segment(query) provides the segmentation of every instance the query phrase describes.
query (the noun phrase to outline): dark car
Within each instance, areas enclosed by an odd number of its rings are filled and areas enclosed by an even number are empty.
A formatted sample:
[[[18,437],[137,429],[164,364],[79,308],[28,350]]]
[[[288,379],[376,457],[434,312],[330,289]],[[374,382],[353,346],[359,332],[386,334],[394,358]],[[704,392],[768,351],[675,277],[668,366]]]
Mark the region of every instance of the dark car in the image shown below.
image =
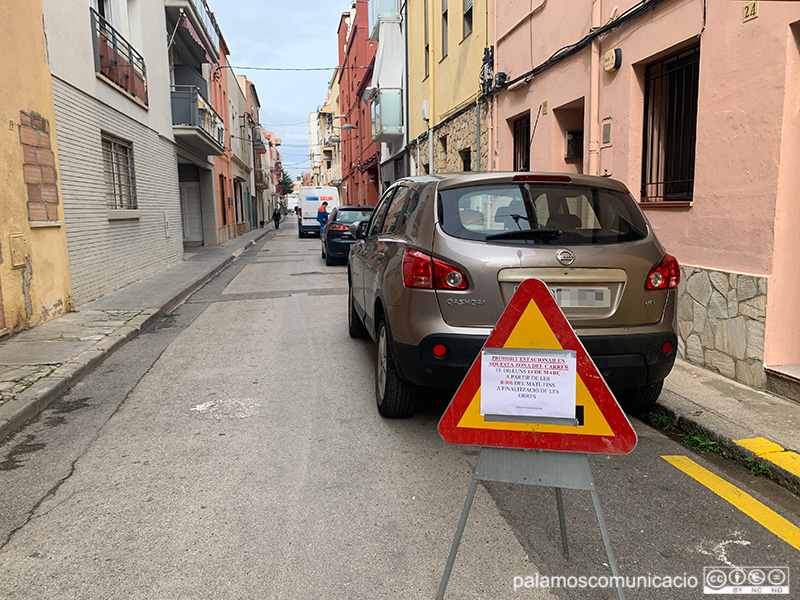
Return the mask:
[[[361,221],[368,221],[372,214],[374,207],[346,206],[338,206],[330,213],[328,220],[322,231],[321,239],[322,249],[321,253],[327,265],[332,265],[338,259],[345,261],[355,240],[349,229],[351,224]]]
[[[383,417],[411,416],[416,405],[418,385],[453,389],[459,385],[520,283],[530,277],[544,281],[600,371],[624,407],[639,413],[652,407],[673,364],[677,350],[676,301],[680,273],[677,261],[666,252],[625,185],[609,178],[547,173],[477,173],[456,175],[411,177],[399,181],[385,192],[369,222],[350,227],[357,239],[349,258],[349,327],[351,337],[371,336],[376,342],[376,393],[378,408]]]

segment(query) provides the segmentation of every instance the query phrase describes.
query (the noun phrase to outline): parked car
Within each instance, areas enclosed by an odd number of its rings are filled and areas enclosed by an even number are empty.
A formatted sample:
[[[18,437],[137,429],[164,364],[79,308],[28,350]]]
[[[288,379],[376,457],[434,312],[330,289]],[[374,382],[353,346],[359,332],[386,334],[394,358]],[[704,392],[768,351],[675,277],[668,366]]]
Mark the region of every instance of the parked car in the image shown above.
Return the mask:
[[[332,265],[338,259],[346,259],[355,240],[348,227],[352,224],[361,221],[368,221],[375,207],[341,206],[335,208],[330,212],[327,224],[323,227],[321,240],[322,256],[325,260],[327,265]]]
[[[625,184],[607,178],[549,173],[477,173],[405,178],[385,191],[369,222],[350,226],[356,240],[348,258],[349,332],[352,337],[370,336],[376,343],[376,396],[379,412],[386,417],[407,417],[415,411],[418,385],[456,389],[522,280],[537,277],[545,282],[622,406],[631,411],[642,411],[653,405],[676,356],[676,300],[680,271],[676,259],[667,254]]]

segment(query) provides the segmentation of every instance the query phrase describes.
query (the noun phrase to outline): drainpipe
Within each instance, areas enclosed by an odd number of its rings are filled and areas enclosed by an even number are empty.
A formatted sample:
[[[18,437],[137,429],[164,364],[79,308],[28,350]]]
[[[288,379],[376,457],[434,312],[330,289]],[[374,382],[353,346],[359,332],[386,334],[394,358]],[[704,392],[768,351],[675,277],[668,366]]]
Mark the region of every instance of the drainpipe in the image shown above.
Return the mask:
[[[480,172],[480,153],[481,149],[480,140],[480,93],[478,96],[478,100],[476,100],[476,147],[475,170],[476,172]]]
[[[408,11],[408,0],[403,5],[403,33],[405,44],[405,63],[404,67],[405,83],[404,97],[405,113],[404,141],[405,153],[405,163],[404,174],[412,175],[410,167],[411,150],[409,146],[410,134],[410,108],[409,104],[410,98],[409,84],[410,86],[409,65]]]
[[[490,112],[488,117],[489,119],[488,136],[487,171],[494,171],[496,168],[495,161],[495,145],[496,143],[495,136],[497,108],[497,93],[490,95],[489,102]],[[494,0],[492,14],[493,23],[492,30],[492,44],[494,51],[492,69],[492,76],[494,76],[498,53],[497,20],[498,0]],[[493,81],[490,86],[493,87]]]
[[[599,126],[600,118],[600,110],[599,103],[601,70],[600,47],[599,38],[595,38],[591,45],[590,78],[589,118],[588,122],[589,132],[589,150],[588,171],[589,175],[600,175],[599,159],[600,143]],[[592,7],[591,24],[592,30],[601,26],[602,11],[601,6],[601,0],[593,0]]]

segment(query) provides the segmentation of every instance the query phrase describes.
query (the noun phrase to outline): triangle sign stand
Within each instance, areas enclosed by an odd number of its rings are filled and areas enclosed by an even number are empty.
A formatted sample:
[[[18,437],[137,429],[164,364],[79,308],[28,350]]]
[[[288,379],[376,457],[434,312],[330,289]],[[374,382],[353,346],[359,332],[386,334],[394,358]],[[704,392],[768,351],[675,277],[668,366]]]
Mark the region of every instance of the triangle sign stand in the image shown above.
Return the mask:
[[[543,282],[536,279],[530,279],[522,282],[483,348],[501,348],[575,351],[577,358],[577,374],[576,397],[579,425],[537,424],[488,420],[481,414],[481,366],[482,352],[474,362],[439,423],[439,433],[448,443],[501,447],[612,454],[627,454],[634,448],[637,440],[633,428],[585,349]]]
[[[522,282],[439,422],[439,432],[446,442],[482,446],[437,595],[437,600],[443,599],[479,480],[554,487],[564,556],[569,557],[565,518],[561,493],[563,488],[590,491],[612,574],[616,579],[619,600],[625,598],[605,521],[586,453],[623,454],[632,452],[637,440],[633,428],[544,282],[530,278]],[[485,353],[515,352],[521,354],[538,352],[555,356],[567,352],[575,355],[575,419],[529,418],[484,414],[481,389]],[[492,381],[485,392],[486,398],[503,388]],[[530,383],[532,376],[521,387],[540,385]],[[522,369],[529,374],[535,371]]]

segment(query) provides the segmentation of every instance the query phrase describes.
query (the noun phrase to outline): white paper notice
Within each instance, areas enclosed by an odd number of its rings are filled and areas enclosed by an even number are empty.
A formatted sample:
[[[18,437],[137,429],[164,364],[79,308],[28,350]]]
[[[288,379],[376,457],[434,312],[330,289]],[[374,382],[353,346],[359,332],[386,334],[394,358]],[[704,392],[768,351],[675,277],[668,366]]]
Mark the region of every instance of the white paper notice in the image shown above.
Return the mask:
[[[577,375],[575,351],[551,351],[484,348],[481,361],[481,415],[500,415],[531,418],[534,423],[536,418],[553,419],[576,419],[576,385]]]

